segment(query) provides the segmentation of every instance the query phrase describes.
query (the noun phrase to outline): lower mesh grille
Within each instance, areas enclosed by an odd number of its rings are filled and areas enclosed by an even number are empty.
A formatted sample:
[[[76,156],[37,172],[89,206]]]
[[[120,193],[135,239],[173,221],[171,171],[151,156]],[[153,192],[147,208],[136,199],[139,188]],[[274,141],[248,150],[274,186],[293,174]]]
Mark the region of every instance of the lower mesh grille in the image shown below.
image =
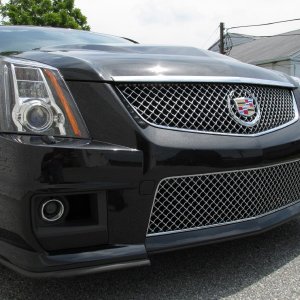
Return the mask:
[[[185,230],[198,229],[216,225],[221,225],[233,222],[242,221],[247,219],[261,216],[275,211],[292,204],[300,200],[300,160],[276,165],[259,168],[227,172],[199,175],[167,178],[160,181],[156,194],[148,228],[148,235],[167,233]]]

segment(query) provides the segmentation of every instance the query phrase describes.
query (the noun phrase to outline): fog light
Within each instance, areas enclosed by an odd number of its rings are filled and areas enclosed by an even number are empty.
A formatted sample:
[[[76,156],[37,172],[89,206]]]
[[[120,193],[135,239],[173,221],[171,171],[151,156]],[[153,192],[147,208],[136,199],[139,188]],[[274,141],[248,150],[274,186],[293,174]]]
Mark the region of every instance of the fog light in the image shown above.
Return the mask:
[[[52,199],[43,203],[41,210],[41,215],[43,220],[49,222],[54,222],[60,220],[63,216],[65,209],[63,202],[57,199]]]

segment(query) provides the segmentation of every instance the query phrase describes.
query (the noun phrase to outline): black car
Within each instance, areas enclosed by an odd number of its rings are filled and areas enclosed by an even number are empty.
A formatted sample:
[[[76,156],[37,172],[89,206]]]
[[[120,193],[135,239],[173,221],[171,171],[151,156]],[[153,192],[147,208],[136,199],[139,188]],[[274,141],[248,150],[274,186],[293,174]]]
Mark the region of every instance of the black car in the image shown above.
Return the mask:
[[[149,257],[155,253],[226,240],[259,233],[290,220],[300,214],[300,128],[298,109],[300,99],[299,82],[289,76],[246,64],[224,56],[195,48],[187,47],[141,45],[124,38],[74,30],[18,26],[0,26],[0,33],[0,228],[0,263],[26,275],[41,277],[77,275],[149,264]]]

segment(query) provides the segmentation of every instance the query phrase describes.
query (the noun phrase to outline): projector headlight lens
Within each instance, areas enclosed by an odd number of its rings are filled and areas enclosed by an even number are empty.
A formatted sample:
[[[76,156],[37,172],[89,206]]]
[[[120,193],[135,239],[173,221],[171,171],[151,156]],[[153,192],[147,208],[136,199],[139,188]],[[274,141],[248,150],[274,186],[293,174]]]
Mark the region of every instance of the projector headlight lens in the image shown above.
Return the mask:
[[[23,120],[23,124],[30,130],[42,132],[47,130],[52,126],[54,121],[53,114],[53,113],[50,106],[46,105],[39,101],[31,101],[26,107],[24,111]]]

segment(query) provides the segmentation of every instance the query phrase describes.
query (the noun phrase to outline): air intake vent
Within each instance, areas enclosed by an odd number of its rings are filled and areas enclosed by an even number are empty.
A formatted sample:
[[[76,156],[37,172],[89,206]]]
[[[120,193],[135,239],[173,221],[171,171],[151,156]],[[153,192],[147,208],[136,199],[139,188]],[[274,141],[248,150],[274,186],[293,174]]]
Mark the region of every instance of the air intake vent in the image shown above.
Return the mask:
[[[167,178],[162,180],[159,184],[156,193],[153,207],[148,229],[148,235],[152,235],[204,228],[236,222],[244,221],[248,219],[259,217],[273,212],[279,210],[300,200],[300,161],[296,161],[260,168],[243,170],[209,174]]]

